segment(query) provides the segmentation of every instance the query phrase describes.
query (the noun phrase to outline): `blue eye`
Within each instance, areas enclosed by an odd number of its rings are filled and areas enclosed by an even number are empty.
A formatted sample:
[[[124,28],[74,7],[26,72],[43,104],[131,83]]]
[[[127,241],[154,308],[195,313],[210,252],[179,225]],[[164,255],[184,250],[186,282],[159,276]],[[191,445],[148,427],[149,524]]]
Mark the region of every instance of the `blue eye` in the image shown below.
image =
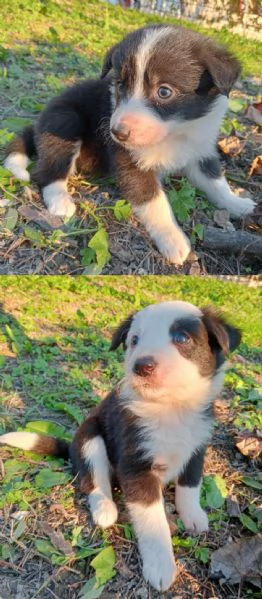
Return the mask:
[[[186,344],[190,343],[191,338],[190,337],[188,334],[181,330],[177,330],[172,333],[172,342],[179,345]]]
[[[131,346],[133,347],[137,345],[139,340],[139,337],[137,335],[133,335],[133,337],[131,339]]]
[[[170,98],[173,93],[173,90],[170,88],[166,86],[161,86],[158,90],[158,96],[162,99],[166,99]]]

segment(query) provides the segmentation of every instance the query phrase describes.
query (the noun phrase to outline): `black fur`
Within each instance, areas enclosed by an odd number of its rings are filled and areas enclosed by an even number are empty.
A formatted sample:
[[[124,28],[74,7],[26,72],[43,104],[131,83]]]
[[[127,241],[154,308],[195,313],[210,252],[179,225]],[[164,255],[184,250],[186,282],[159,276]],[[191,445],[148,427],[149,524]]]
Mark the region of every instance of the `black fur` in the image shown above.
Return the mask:
[[[202,159],[199,163],[200,170],[208,177],[211,178],[219,178],[221,175],[221,170],[219,161],[217,157],[213,156],[213,157]]]
[[[178,484],[181,486],[191,487],[195,487],[200,484],[203,472],[204,459],[206,448],[199,448],[195,453],[190,459],[186,465],[183,471],[178,478]]]

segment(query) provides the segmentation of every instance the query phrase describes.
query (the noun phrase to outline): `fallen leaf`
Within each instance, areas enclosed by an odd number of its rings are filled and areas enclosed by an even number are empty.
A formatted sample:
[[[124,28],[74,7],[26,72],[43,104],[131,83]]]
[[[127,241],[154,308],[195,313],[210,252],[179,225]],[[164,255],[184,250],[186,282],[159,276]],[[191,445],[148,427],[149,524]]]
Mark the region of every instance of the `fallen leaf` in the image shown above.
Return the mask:
[[[65,539],[63,533],[60,531],[56,531],[46,522],[42,522],[42,529],[44,533],[48,536],[51,542],[54,546],[56,548],[62,553],[65,555],[73,555],[73,549],[71,543]]]
[[[233,495],[228,497],[226,502],[227,504],[227,512],[230,517],[236,517],[236,518],[241,516],[241,513],[238,501],[237,500],[236,496]]]
[[[245,140],[240,140],[237,136],[233,135],[229,135],[231,136],[225,137],[223,138],[218,141],[218,146],[221,151],[225,154],[231,156],[237,156],[242,151],[245,144]]]
[[[18,213],[16,209],[11,207],[8,207],[6,212],[4,216],[1,221],[0,226],[1,229],[6,229],[10,231],[12,231],[15,227],[17,223],[18,217]]]
[[[258,176],[262,176],[262,156],[257,156],[253,161],[249,170],[248,175],[250,176],[254,176],[254,175]]]
[[[237,436],[235,440],[235,444],[237,448],[241,454],[252,459],[258,459],[262,452],[262,441],[255,432],[244,431],[244,432]]]
[[[255,103],[250,105],[249,105],[246,111],[245,115],[248,119],[252,121],[258,125],[262,125],[262,118],[261,107],[261,103]]]
[[[38,210],[27,205],[23,205],[18,208],[19,214],[26,220],[29,222],[33,221],[39,225],[42,230],[46,231],[61,228],[63,225],[63,220],[59,216],[51,215],[49,211],[45,209]]]
[[[211,557],[210,572],[211,576],[216,579],[223,579],[232,584],[238,584],[245,581],[251,583],[262,590],[261,572],[262,554],[262,535],[259,534],[250,538],[245,538],[232,543],[228,543],[224,546],[214,552]]]

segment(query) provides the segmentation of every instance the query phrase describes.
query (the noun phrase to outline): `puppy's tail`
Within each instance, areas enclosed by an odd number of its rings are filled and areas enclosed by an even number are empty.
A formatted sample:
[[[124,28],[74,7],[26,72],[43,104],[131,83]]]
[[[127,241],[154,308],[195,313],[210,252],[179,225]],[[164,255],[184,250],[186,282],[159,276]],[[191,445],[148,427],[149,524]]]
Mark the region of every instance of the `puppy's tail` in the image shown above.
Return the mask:
[[[0,436],[0,444],[9,446],[29,451],[32,451],[38,454],[60,457],[66,460],[69,460],[69,445],[66,441],[47,436],[46,436],[31,432],[22,432],[11,432]]]
[[[6,153],[6,157],[4,162],[4,166],[6,169],[11,171],[14,176],[25,181],[30,181],[30,175],[27,169],[30,159],[33,158],[36,153],[36,148],[34,138],[34,126],[28,126],[17,136],[11,141],[7,148]]]

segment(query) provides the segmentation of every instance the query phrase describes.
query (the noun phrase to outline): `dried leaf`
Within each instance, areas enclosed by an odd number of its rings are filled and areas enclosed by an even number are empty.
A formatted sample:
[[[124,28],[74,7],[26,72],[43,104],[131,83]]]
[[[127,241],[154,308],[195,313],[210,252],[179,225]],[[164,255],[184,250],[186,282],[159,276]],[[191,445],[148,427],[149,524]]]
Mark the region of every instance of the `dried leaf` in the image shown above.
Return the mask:
[[[51,215],[49,211],[45,209],[43,209],[40,211],[27,205],[23,205],[18,208],[19,214],[26,220],[29,222],[32,221],[36,223],[40,226],[42,230],[46,231],[61,228],[63,225],[63,220],[59,216]]]
[[[236,437],[236,446],[239,451],[243,455],[252,459],[258,459],[262,452],[262,441],[255,432],[245,431]]]
[[[254,175],[258,176],[262,176],[262,156],[257,156],[253,161],[249,170],[248,175],[250,176],[254,176]]]
[[[262,125],[262,118],[261,107],[261,103],[255,103],[250,105],[249,105],[245,114],[245,115],[248,119],[252,121],[258,125]]]
[[[227,512],[230,517],[234,517],[239,518],[241,515],[241,513],[238,501],[237,500],[236,496],[232,495],[227,498]]]
[[[237,584],[244,581],[249,582],[261,589],[262,589],[261,572],[260,564],[262,563],[262,535],[257,535],[250,538],[245,538],[233,543],[229,543],[212,553],[210,571],[213,578],[218,578],[223,579],[232,584]]]
[[[18,213],[16,209],[11,207],[10,206],[7,210],[5,215],[2,220],[0,224],[0,228],[2,229],[6,229],[10,231],[12,231],[15,227],[17,223],[18,217]]]
[[[242,151],[245,144],[245,140],[240,140],[237,136],[233,135],[226,137],[219,140],[218,143],[219,149],[225,154],[231,156],[237,156]]]
[[[73,555],[73,549],[71,543],[65,539],[63,533],[60,531],[55,531],[47,522],[43,522],[42,525],[42,529],[44,533],[48,536],[51,542],[54,546],[56,548],[62,553],[65,555]]]

